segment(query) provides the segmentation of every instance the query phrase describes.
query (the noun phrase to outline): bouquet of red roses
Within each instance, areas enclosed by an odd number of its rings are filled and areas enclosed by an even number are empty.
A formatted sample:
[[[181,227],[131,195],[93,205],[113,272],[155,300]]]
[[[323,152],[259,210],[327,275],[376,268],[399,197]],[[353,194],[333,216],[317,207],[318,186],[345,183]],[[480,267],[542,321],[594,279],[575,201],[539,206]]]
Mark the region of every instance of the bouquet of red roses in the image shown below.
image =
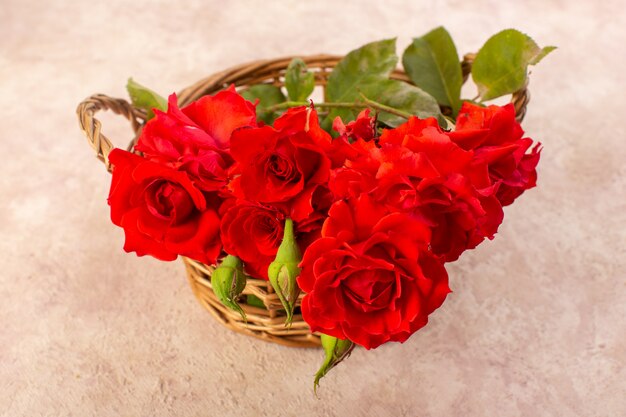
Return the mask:
[[[388,78],[397,65],[394,40],[378,41],[351,52],[335,67],[327,82],[324,99],[307,101],[315,89],[314,76],[301,60],[294,60],[285,74],[285,88],[262,84],[240,92],[232,85],[213,95],[207,95],[181,108],[174,93],[166,100],[130,80],[129,89],[135,105],[145,108],[149,116],[132,152],[115,149],[107,156],[113,167],[109,200],[112,222],[125,229],[125,250],[171,262],[179,255],[216,267],[211,278],[214,292],[225,305],[243,314],[238,298],[250,277],[269,280],[285,308],[288,327],[300,292],[305,292],[300,311],[313,332],[320,332],[327,357],[315,381],[350,353],[355,344],[370,349],[391,341],[403,342],[427,323],[429,314],[441,306],[450,290],[445,265],[495,234],[503,219],[503,208],[536,184],[540,145],[525,137],[512,104],[485,106],[482,102],[514,91],[525,85],[527,66],[538,62],[552,48],[540,48],[528,37],[512,29],[493,36],[476,55],[472,72],[481,101],[461,101],[462,70],[453,42],[442,27],[414,40],[401,57],[411,83]]]

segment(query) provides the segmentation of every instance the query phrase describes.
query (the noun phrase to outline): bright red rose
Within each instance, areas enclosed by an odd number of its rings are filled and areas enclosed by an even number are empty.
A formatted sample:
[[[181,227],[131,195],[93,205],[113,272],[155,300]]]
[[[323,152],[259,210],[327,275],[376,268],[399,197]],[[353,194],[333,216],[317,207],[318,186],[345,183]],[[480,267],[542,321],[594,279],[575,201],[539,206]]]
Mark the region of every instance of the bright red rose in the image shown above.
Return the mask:
[[[218,191],[225,187],[228,180],[228,170],[233,162],[228,152],[230,145],[230,137],[233,131],[242,127],[256,126],[256,114],[254,105],[244,99],[231,87],[212,96],[205,96],[181,109],[178,108],[176,94],[169,96],[167,113],[155,110],[155,117],[146,124],[135,148],[152,161],[163,163],[176,169],[187,172],[200,188],[206,191]]]
[[[274,127],[266,126],[258,128],[241,129],[234,132],[231,141],[231,154],[237,164],[233,171],[238,175],[230,184],[236,196],[251,201],[279,206],[296,221],[307,218],[312,211],[311,197],[319,185],[324,185],[328,182],[331,162],[325,152],[331,145],[331,136],[320,128],[316,112],[313,108],[300,107],[290,109],[275,121]]]
[[[486,164],[492,183],[498,186],[496,196],[503,206],[509,205],[526,190],[535,186],[537,177],[536,169],[540,156],[540,143],[531,148],[533,143],[532,139],[522,137],[524,133],[520,125],[516,120],[514,107],[511,103],[503,107],[493,105],[484,107],[465,102],[460,111],[455,131],[450,133],[451,139],[465,150],[474,150],[475,164]],[[530,153],[525,153],[530,149]]]
[[[441,261],[427,251],[427,242],[431,239],[428,227],[405,213],[390,213],[381,205],[374,203],[366,194],[349,202],[339,201],[332,206],[322,232],[323,237],[311,244],[305,251],[301,265],[303,269],[297,283],[306,294],[302,302],[302,315],[312,330],[343,339],[348,339],[368,349],[374,348],[389,341],[404,342],[412,334],[427,323],[429,314],[440,306],[449,292],[447,273]]]
[[[128,252],[135,251],[139,256],[150,255],[162,260],[175,260],[178,254],[209,264],[215,263],[221,249],[219,237],[219,219],[215,211],[207,208],[207,201],[201,190],[197,188],[187,174],[119,149],[114,149],[108,156],[114,168],[108,201],[111,208],[112,222],[124,229],[126,238],[124,249]]]

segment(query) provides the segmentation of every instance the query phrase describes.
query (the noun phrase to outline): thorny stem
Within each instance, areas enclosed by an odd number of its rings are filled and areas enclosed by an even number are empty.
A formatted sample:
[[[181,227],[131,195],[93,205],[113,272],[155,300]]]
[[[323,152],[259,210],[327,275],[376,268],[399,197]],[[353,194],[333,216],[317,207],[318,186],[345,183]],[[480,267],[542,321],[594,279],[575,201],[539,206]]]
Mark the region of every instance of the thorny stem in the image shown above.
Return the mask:
[[[352,103],[348,102],[343,102],[331,103],[325,102],[319,103],[315,103],[314,106],[320,108],[337,108],[360,109],[368,108],[392,114],[407,119],[411,117],[411,114],[404,112],[366,98],[365,96],[361,95],[362,101],[356,101]],[[268,107],[266,110],[270,112],[287,109],[292,107],[305,106],[310,104],[306,102],[288,101]]]
[[[361,93],[362,100],[370,107],[382,111],[407,119],[409,119],[412,115],[408,113],[402,111],[385,105],[369,99]]]
[[[369,107],[362,103],[345,103],[347,102],[329,103],[324,102],[322,103],[315,103],[313,107],[324,108],[364,108]],[[307,106],[311,103],[305,102],[287,101],[265,108],[269,112],[287,109],[292,107]]]

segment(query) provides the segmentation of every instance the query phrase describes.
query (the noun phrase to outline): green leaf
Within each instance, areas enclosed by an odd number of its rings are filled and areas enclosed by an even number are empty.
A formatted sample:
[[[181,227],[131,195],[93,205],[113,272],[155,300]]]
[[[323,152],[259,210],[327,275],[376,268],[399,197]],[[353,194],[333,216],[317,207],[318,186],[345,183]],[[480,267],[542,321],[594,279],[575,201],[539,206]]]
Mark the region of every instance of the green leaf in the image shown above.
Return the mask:
[[[288,94],[289,100],[299,102],[306,101],[313,91],[315,86],[315,78],[313,73],[308,71],[305,62],[299,58],[295,58],[290,62],[285,75],[285,84]]]
[[[543,48],[542,48],[539,54],[535,55],[529,62],[529,65],[535,65],[538,63],[546,56],[557,48],[556,46],[547,46]]]
[[[386,79],[396,66],[398,59],[395,53],[395,49],[396,39],[391,39],[370,43],[347,54],[335,67],[329,77],[326,88],[327,102],[348,102],[354,100],[359,96],[357,88],[360,84],[380,79]]]
[[[387,79],[363,85],[360,88],[361,93],[367,98],[371,100],[408,114],[415,115],[421,118],[434,117],[441,118],[441,114],[439,106],[434,97],[417,87],[402,81]],[[379,113],[378,120],[392,127],[395,127],[405,122],[405,118],[389,113],[383,111]]]
[[[153,109],[155,108],[163,111],[167,111],[167,100],[153,91],[143,86],[136,82],[130,77],[126,87],[130,97],[133,106],[137,108],[145,109],[147,113],[146,121],[154,117]]]
[[[412,43],[405,51],[402,58],[404,68],[413,83],[431,95],[442,105],[451,107],[454,113],[457,113],[461,105],[460,95],[463,82],[460,62],[455,45],[449,33],[443,27],[439,27],[419,38],[415,38]]]
[[[347,54],[334,68],[328,79],[325,98],[327,102],[353,102],[360,98],[359,86],[387,79],[397,64],[398,58],[395,52],[396,42],[395,38],[367,44]],[[357,113],[350,109],[332,109],[322,126],[328,128],[336,116],[340,116],[346,121]]]
[[[535,65],[549,53],[557,48],[552,46],[541,48],[527,35],[513,29],[508,29],[498,33],[490,38],[479,51],[472,66],[472,77],[478,88],[480,96],[483,101],[510,94],[522,88],[526,82],[528,65]]]
[[[272,124],[275,119],[279,114],[276,112],[268,111],[267,108],[286,101],[286,97],[285,96],[279,87],[269,84],[257,84],[251,86],[240,94],[247,100],[254,102],[258,99],[259,101],[257,108],[257,118],[263,121],[267,124]]]

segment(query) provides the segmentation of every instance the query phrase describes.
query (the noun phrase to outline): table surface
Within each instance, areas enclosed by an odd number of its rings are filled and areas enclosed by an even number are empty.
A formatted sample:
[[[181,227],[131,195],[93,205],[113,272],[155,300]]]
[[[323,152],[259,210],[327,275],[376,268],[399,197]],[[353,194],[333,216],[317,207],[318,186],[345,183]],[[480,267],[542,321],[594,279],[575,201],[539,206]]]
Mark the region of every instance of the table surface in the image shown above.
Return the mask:
[[[271,2],[159,1],[108,2],[4,0],[0,3],[0,139],[1,143],[0,190],[0,415],[7,416],[401,416],[626,416],[626,136],[624,126],[626,14],[618,1],[457,1],[275,1]],[[125,97],[124,85],[129,76],[167,95],[213,72],[254,59],[325,52],[341,54],[370,41],[397,36],[399,48],[441,23],[448,28],[462,52],[476,51],[491,34],[511,26],[530,33],[540,44],[560,47],[531,72],[532,99],[524,125],[527,135],[544,143],[538,186],[509,208],[496,239],[467,254],[448,268],[453,292],[428,325],[404,344],[392,344],[373,351],[358,350],[323,381],[317,400],[312,393],[312,376],[321,360],[320,350],[287,348],[235,334],[220,326],[195,300],[186,281],[181,262],[165,263],[122,253],[123,232],[110,223],[106,198],[110,179],[79,131],[74,111],[78,103],[93,92]],[[102,118],[105,132],[121,147],[131,136],[125,121],[106,113]]]

